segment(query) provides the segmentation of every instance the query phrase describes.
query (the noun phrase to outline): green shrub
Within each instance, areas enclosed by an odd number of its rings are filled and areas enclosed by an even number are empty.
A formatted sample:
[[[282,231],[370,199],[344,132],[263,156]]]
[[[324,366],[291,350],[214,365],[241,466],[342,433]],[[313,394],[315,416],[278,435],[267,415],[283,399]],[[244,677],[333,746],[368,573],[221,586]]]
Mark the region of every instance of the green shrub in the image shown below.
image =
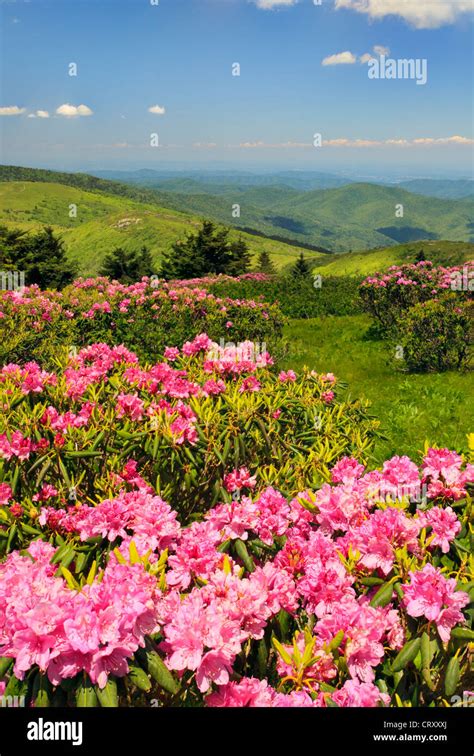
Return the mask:
[[[403,355],[406,366],[410,372],[440,372],[452,369],[458,370],[465,369],[469,364],[473,334],[474,301],[460,302],[456,295],[449,294],[440,299],[419,303],[400,316],[397,323],[397,341],[403,348]]]
[[[23,363],[35,359],[47,368],[54,366],[60,348],[80,347],[99,342],[115,345],[123,344],[134,351],[142,361],[156,361],[156,356],[167,346],[177,346],[205,331],[214,341],[236,343],[249,340],[261,344],[278,358],[284,318],[276,304],[217,296],[202,288],[181,286],[177,288],[166,284],[155,286],[153,281],[148,280],[128,286],[103,278],[84,280],[79,280],[61,292],[42,291],[37,287],[27,287],[21,296],[18,292],[0,292],[0,364],[11,362]]]
[[[293,318],[311,318],[323,315],[347,315],[363,311],[358,295],[360,279],[349,277],[324,276],[320,279],[311,277],[272,276],[262,280],[249,277],[242,279],[231,279],[223,277],[222,280],[216,279],[204,284],[213,293],[219,296],[254,298],[262,298],[268,302],[276,302],[284,315]]]

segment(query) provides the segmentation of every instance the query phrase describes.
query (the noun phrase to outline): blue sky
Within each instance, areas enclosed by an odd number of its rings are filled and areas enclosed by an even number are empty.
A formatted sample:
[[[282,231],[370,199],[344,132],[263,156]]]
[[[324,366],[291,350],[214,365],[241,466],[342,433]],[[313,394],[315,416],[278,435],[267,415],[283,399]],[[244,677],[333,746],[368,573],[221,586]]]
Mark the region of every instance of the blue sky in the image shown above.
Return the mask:
[[[473,109],[472,94],[473,23],[469,0],[328,0],[314,6],[313,0],[158,0],[81,0],[0,0],[2,35],[0,107],[1,161],[6,163],[67,169],[130,168],[197,165],[210,167],[229,166],[262,169],[282,167],[378,174],[393,170],[408,175],[469,175],[472,168]],[[389,59],[427,59],[428,83],[419,86],[414,79],[370,80],[364,56],[379,59],[382,52]],[[322,134],[322,147],[312,145],[315,133]],[[69,76],[69,63],[77,64],[77,77]],[[232,76],[232,63],[240,63],[240,76]],[[159,147],[149,145],[153,133],[158,133]]]

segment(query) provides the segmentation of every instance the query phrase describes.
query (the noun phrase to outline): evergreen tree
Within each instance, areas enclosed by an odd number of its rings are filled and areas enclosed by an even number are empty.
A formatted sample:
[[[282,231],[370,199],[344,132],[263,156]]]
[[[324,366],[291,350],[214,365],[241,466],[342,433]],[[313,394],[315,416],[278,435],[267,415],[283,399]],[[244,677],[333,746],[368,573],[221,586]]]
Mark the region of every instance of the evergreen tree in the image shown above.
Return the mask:
[[[310,275],[311,271],[309,266],[304,257],[303,253],[301,253],[291,271],[291,275],[295,278],[305,277]]]
[[[126,250],[121,247],[117,247],[105,256],[100,271],[100,275],[108,276],[112,279],[128,284],[137,282],[144,276],[151,276],[154,272],[153,261],[149,249],[144,245],[139,252],[132,250]]]
[[[230,248],[231,258],[225,271],[228,275],[235,276],[240,275],[246,272],[250,269],[251,261],[251,254],[245,241],[240,236],[239,239],[230,243]]]
[[[0,263],[4,269],[24,272],[26,285],[36,284],[43,288],[60,289],[73,281],[77,273],[77,268],[76,264],[68,260],[62,239],[55,235],[51,227],[47,227],[33,235],[19,230],[9,230],[3,227],[0,230]]]
[[[420,249],[415,258],[415,261],[418,262],[426,261],[426,257],[423,249]]]
[[[138,256],[138,280],[145,276],[150,276],[155,274],[156,270],[151,253],[147,246],[143,245]]]
[[[277,271],[271,259],[269,254],[267,250],[262,250],[259,254],[256,268],[256,272],[263,273],[269,275],[275,275]]]
[[[241,239],[230,243],[228,239],[229,229],[219,229],[210,221],[204,221],[201,228],[196,234],[189,234],[185,240],[175,242],[169,252],[164,254],[160,275],[167,279],[179,279],[203,277],[210,274],[226,273],[230,275],[237,275],[247,271],[250,263],[250,257],[246,243]]]

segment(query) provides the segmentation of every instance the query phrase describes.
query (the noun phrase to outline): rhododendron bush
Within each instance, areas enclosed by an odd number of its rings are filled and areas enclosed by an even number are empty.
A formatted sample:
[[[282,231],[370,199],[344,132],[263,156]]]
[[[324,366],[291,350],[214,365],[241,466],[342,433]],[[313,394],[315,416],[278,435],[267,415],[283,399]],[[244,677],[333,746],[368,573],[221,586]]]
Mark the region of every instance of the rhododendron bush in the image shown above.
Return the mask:
[[[436,266],[430,261],[423,261],[416,263],[391,266],[388,270],[373,274],[366,278],[360,286],[360,294],[364,307],[384,332],[396,328],[398,320],[403,313],[416,304],[440,297],[450,291],[456,291],[460,301],[467,298],[472,298],[472,291],[468,284],[474,271],[474,261],[466,263],[464,267],[456,266],[452,267]]]
[[[468,490],[474,479],[474,468],[452,451],[429,449],[420,469],[406,457],[389,459],[380,470],[369,472],[353,458],[344,457],[332,469],[331,481],[316,491],[307,490],[289,499],[272,487],[263,486],[244,469],[232,470],[225,478],[226,488],[240,494],[208,511],[198,522],[182,527],[174,510],[143,481],[125,484],[113,499],[61,508],[43,504],[23,550],[12,550],[0,567],[0,643],[3,686],[8,693],[25,694],[33,704],[144,705],[153,698],[153,705],[254,706],[371,706],[448,704],[449,697],[463,688],[473,634],[468,625],[469,592],[473,591],[468,560],[470,501]],[[21,517],[8,485],[4,484],[4,522]],[[427,494],[422,507],[413,500],[421,485]]]
[[[140,359],[154,361],[167,345],[177,347],[204,331],[214,339],[236,343],[250,339],[267,346],[274,354],[282,333],[283,318],[277,306],[261,300],[216,296],[193,282],[168,283],[146,277],[141,281],[128,286],[105,278],[78,279],[60,292],[50,290],[42,291],[35,285],[16,291],[0,291],[0,364],[11,361],[23,362],[36,359],[45,367],[53,367],[60,349],[78,348],[98,342],[105,342],[111,346],[123,344],[138,354]]]
[[[65,361],[57,371],[44,371],[37,363],[9,364],[0,369],[0,473],[12,487],[17,502],[21,498],[23,510],[50,500],[55,505],[71,500],[82,502],[111,498],[125,484],[136,488],[146,485],[172,503],[183,520],[230,496],[222,482],[228,469],[247,466],[252,475],[258,470],[261,479],[291,495],[307,486],[317,486],[328,477],[328,467],[346,454],[366,458],[378,431],[378,422],[368,415],[365,401],[345,400],[340,386],[333,374],[274,372],[271,357],[248,341],[238,348],[218,346],[203,333],[179,348],[166,348],[162,362],[140,366],[136,355],[123,346],[91,345]],[[21,536],[21,527],[10,543]]]
[[[345,707],[450,705],[451,697],[466,690],[473,643],[470,602],[474,587],[471,561],[473,461],[446,449],[427,448],[419,466],[406,457],[393,457],[376,471],[368,466],[371,444],[378,430],[362,402],[346,401],[333,374],[274,372],[271,357],[248,342],[240,351],[220,347],[202,333],[179,348],[169,346],[156,364],[143,364],[124,346],[91,345],[50,371],[35,363],[5,365],[0,372],[0,688],[7,695],[24,695],[28,705]]]
[[[391,349],[402,359],[404,368],[410,372],[439,372],[449,370],[464,370],[469,368],[472,354],[473,333],[473,298],[474,262],[467,263],[462,267],[435,267],[429,260],[417,263],[391,267],[386,271],[370,276],[362,282],[359,292],[364,307],[375,320],[371,330],[384,338],[389,339]]]

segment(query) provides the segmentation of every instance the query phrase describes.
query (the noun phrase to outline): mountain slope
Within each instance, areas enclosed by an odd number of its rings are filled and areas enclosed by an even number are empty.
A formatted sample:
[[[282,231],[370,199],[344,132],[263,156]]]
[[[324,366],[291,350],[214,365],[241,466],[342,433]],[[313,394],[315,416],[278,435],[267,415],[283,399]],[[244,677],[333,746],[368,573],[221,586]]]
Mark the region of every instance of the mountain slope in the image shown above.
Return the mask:
[[[474,181],[467,179],[446,180],[444,179],[415,179],[401,182],[397,185],[405,189],[410,192],[427,196],[432,196],[440,198],[456,199],[460,199],[474,196]]]
[[[416,193],[409,192],[400,185],[382,185],[367,183],[351,183],[327,189],[302,189],[284,184],[285,174],[276,174],[266,178],[266,183],[251,185],[243,175],[242,182],[216,183],[220,176],[204,178],[200,176],[173,178],[158,181],[151,170],[141,179],[142,172],[124,175],[124,180],[132,183],[135,189],[142,179],[148,186],[153,185],[155,194],[160,203],[175,209],[202,214],[242,228],[256,228],[268,235],[283,234],[298,243],[308,244],[335,252],[344,252],[352,249],[373,248],[423,239],[440,239],[474,241],[473,209],[474,205],[472,197],[453,199],[421,195],[419,191],[421,186],[427,186],[432,193],[447,191],[448,182],[425,181],[413,182]],[[454,182],[452,192],[468,192],[469,182]],[[241,214],[235,217],[233,210],[238,204]],[[403,217],[395,212],[403,205]],[[268,183],[272,177],[275,183]]]
[[[169,249],[173,242],[198,229],[201,222],[200,217],[162,207],[156,204],[139,202],[125,197],[110,195],[100,192],[92,192],[58,183],[16,181],[0,182],[0,222],[12,227],[35,229],[49,224],[62,236],[70,257],[79,263],[81,274],[88,275],[97,273],[104,255],[116,246],[137,249],[144,245],[149,247],[155,262],[159,261],[164,250]],[[288,265],[303,251],[309,259],[317,258],[315,254],[282,242],[242,232],[243,237],[254,255],[263,249],[267,249],[278,268]],[[69,217],[74,206],[77,210],[77,217]],[[235,238],[241,233],[233,230],[231,236]]]
[[[423,251],[425,258],[432,261],[436,264],[449,266],[460,265],[474,259],[474,244],[462,242],[438,241],[431,240],[366,251],[360,251],[337,255],[320,257],[316,262],[313,272],[321,275],[324,282],[324,276],[367,275],[386,269],[392,265],[414,262],[418,254]]]

